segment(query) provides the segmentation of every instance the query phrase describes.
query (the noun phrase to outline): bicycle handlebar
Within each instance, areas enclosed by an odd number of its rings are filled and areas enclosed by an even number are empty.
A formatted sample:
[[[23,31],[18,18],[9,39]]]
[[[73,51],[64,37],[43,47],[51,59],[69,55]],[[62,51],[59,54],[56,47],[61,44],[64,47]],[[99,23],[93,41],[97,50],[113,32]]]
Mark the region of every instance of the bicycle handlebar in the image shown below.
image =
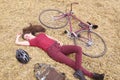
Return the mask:
[[[80,4],[78,2],[74,2],[72,3],[71,4],[71,10],[69,11],[72,11],[72,5],[75,4]]]
[[[72,2],[74,3],[70,3],[73,4],[80,4],[77,2]]]

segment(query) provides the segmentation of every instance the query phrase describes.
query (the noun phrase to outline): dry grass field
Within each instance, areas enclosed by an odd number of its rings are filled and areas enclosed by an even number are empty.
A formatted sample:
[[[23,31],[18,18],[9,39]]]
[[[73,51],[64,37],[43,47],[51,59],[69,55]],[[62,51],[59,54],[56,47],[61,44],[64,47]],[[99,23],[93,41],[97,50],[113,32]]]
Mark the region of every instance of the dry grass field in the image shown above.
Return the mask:
[[[34,64],[39,62],[43,63],[47,63],[52,65],[62,72],[66,73],[67,78],[70,80],[77,80],[77,79],[73,77],[74,70],[67,66],[63,64],[58,63],[48,57],[46,53],[40,49],[36,48],[23,46],[19,46],[15,45],[15,42],[16,34],[22,31],[22,27],[23,28],[29,25],[29,23],[36,24],[40,24],[39,19],[38,21],[39,14],[42,10],[49,9],[58,9],[64,12],[67,9],[69,9],[69,7],[66,8],[67,4],[69,6],[70,3],[75,1],[80,3],[77,5],[73,6],[74,13],[84,21],[89,21],[93,23],[99,24],[99,28],[94,31],[98,33],[102,36],[106,43],[108,48],[106,54],[102,57],[94,59],[92,58],[87,57],[83,55],[83,62],[82,64],[84,67],[92,72],[105,73],[105,80],[120,80],[120,29],[120,0],[0,0],[0,50],[0,80],[36,80],[34,76],[33,69]],[[28,64],[23,65],[18,62],[15,57],[16,49],[19,49],[17,48],[21,48],[27,51],[31,57],[32,58]],[[51,36],[54,37],[62,42],[62,43],[67,44],[73,44],[71,43],[73,42],[63,35],[62,37],[60,32],[65,30],[65,28],[58,30],[54,31],[56,30],[47,29],[47,33]],[[87,80],[93,80],[87,77],[86,76]],[[74,55],[70,55],[71,59]],[[73,21],[73,25],[75,25],[74,23]]]

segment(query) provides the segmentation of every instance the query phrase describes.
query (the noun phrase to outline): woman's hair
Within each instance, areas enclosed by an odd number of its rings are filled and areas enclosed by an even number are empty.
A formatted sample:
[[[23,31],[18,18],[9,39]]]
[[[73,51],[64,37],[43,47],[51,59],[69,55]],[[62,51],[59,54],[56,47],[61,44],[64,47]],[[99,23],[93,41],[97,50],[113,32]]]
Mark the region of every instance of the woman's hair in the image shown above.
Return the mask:
[[[36,33],[41,32],[45,32],[47,30],[40,25],[32,25],[30,22],[30,26],[29,26],[25,28],[23,28],[23,32],[22,37],[24,40],[24,35],[27,33],[31,33],[32,35],[36,35]]]

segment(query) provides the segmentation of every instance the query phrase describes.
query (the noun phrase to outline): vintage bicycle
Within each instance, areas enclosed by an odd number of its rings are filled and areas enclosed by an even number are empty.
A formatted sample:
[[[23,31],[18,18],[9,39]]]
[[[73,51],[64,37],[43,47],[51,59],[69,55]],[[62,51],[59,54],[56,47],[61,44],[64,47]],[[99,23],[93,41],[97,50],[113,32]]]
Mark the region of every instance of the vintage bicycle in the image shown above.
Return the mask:
[[[76,2],[72,3],[71,2],[70,9],[68,12],[64,13],[61,11],[54,9],[49,9],[45,10],[40,13],[39,18],[40,23],[44,25],[45,27],[53,29],[59,29],[65,27],[68,23],[69,25],[70,30],[69,28],[69,30],[65,30],[64,34],[65,32],[71,40],[72,38],[73,40],[75,45],[81,46],[83,50],[83,54],[89,57],[93,58],[97,58],[103,56],[106,52],[107,48],[105,42],[101,36],[95,32],[93,32],[93,30],[98,28],[98,25],[93,24],[89,22],[85,23],[75,16],[72,9],[72,5],[75,4],[79,4]],[[73,31],[73,27],[71,21],[73,19],[74,19],[78,21],[78,23],[79,21],[78,26],[80,26],[80,29],[76,31]]]

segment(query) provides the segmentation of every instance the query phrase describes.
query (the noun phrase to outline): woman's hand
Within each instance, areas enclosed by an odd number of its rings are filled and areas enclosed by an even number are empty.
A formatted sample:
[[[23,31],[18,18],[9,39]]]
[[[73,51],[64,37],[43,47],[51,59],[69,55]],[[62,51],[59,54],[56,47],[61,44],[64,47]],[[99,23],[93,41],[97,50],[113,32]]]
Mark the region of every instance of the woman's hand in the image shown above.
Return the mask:
[[[18,38],[22,36],[21,35],[23,34],[19,33],[15,36]]]
[[[20,36],[23,34],[19,33],[16,35],[16,38],[15,43],[18,44]]]
[[[18,45],[29,46],[30,45],[28,41],[19,41],[19,37],[20,38],[22,34],[20,33],[19,32],[16,36],[15,44],[16,43]]]

